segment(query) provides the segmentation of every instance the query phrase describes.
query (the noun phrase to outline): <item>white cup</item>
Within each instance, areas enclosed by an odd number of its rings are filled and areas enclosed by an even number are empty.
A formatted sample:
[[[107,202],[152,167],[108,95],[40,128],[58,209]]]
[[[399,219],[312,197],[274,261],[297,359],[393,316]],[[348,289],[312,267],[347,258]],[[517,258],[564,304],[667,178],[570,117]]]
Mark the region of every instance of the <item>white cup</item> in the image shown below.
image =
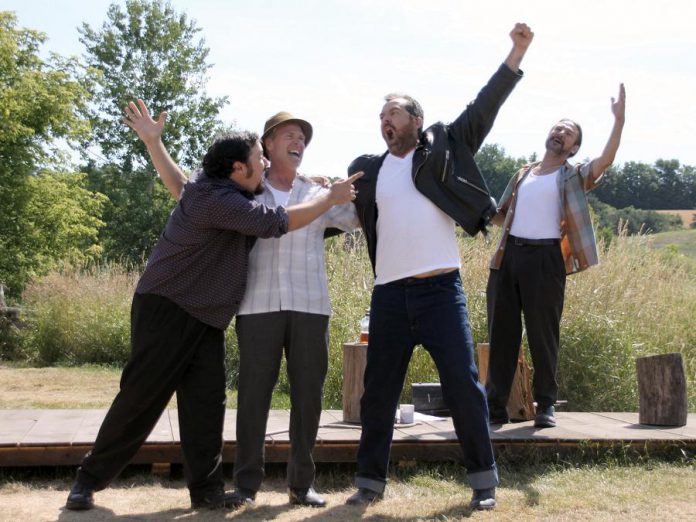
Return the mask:
[[[403,424],[409,424],[414,422],[414,404],[400,404],[400,422]]]

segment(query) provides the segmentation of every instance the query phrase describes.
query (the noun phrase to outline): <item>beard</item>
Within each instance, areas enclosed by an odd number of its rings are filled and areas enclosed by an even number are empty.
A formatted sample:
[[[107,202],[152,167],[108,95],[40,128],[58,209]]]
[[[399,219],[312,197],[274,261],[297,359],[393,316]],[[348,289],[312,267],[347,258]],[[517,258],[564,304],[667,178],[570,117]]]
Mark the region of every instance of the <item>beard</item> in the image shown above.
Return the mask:
[[[259,195],[265,192],[266,188],[266,186],[263,179],[261,179],[258,184],[253,193],[255,195]]]
[[[382,129],[382,135],[390,153],[397,156],[404,156],[417,145],[418,142],[417,131],[415,124],[399,129],[390,126],[386,128]]]
[[[574,145],[567,148],[565,148],[563,142],[559,142],[555,140],[550,136],[546,141],[545,145],[545,149],[559,156],[566,155],[570,156],[570,151]]]

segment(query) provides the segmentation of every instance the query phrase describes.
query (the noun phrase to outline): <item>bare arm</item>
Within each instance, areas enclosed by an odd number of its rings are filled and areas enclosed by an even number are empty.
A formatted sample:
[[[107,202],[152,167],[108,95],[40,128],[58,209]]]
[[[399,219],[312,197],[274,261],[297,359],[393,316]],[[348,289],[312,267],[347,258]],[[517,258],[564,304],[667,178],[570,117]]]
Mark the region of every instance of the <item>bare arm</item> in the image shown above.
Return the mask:
[[[164,112],[159,115],[157,121],[153,120],[143,100],[138,99],[137,104],[131,101],[124,110],[125,114],[123,122],[136,132],[145,145],[155,168],[167,189],[174,198],[178,200],[188,179],[171,157],[162,142],[161,137],[168,113]]]
[[[601,155],[592,160],[590,167],[590,175],[593,181],[599,178],[608,167],[612,164],[619,146],[625,119],[625,91],[624,84],[621,82],[619,92],[618,99],[611,98],[611,109],[614,116],[614,123],[607,143]]]
[[[359,172],[344,180],[338,181],[333,184],[328,192],[310,201],[289,207],[286,209],[288,216],[288,231],[296,230],[308,224],[335,205],[347,203],[355,199],[355,191],[352,184],[356,179],[362,177],[363,173]]]
[[[522,60],[527,50],[533,39],[534,34],[528,26],[524,23],[517,23],[510,33],[510,36],[513,42],[513,46],[509,54],[504,62],[513,72],[517,73],[519,69]]]

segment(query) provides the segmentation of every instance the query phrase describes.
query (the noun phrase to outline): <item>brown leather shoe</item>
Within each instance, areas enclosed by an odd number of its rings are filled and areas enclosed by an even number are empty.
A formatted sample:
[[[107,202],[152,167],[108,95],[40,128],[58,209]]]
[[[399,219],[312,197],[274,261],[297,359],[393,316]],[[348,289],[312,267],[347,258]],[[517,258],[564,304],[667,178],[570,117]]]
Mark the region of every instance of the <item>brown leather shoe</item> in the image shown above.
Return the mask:
[[[289,488],[289,500],[290,504],[314,507],[325,507],[327,503],[312,487],[307,488]]]

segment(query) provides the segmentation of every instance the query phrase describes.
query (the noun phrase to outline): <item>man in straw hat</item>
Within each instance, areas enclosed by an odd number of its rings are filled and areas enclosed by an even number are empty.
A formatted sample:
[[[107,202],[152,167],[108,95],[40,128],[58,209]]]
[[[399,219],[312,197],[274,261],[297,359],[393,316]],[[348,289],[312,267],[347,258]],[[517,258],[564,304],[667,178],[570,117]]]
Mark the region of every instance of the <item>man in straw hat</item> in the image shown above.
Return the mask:
[[[120,389],[102,424],[93,447],[83,460],[66,502],[66,509],[85,510],[94,507],[93,493],[105,488],[132,458],[146,439],[174,393],[177,397],[181,440],[191,504],[194,509],[239,506],[237,495],[225,493],[222,469],[223,429],[225,410],[224,331],[237,311],[245,290],[249,253],[256,237],[277,237],[308,224],[336,204],[347,203],[355,197],[349,179],[334,184],[330,191],[310,201],[289,208],[269,207],[254,200],[254,194],[263,191],[263,172],[267,165],[258,136],[248,132],[237,132],[218,138],[203,158],[203,169],[195,183],[187,184],[179,204],[175,207],[138,283],[132,305],[132,353],[121,379]],[[128,105],[124,121],[144,140],[157,171],[178,169],[162,144],[161,137],[165,116],[154,123],[141,99]]]
[[[291,404],[289,437],[291,448],[287,471],[289,499],[292,504],[322,507],[327,503],[313,488],[315,468],[312,456],[321,414],[323,387],[328,365],[329,317],[331,312],[324,258],[324,234],[327,229],[354,230],[359,224],[354,206],[350,203],[335,206],[309,226],[280,238],[258,239],[250,254],[247,289],[236,318],[236,330],[240,353],[234,478],[236,501],[239,505],[253,502],[264,478],[264,449],[266,428],[273,390],[278,378],[284,351],[286,358]],[[292,205],[313,200],[330,190],[297,172],[313,133],[312,124],[287,112],[278,112],[266,121],[261,141],[270,163],[263,179],[268,190],[256,196],[257,202],[271,207]],[[163,181],[174,197],[179,197],[187,178],[177,169],[158,169]]]

